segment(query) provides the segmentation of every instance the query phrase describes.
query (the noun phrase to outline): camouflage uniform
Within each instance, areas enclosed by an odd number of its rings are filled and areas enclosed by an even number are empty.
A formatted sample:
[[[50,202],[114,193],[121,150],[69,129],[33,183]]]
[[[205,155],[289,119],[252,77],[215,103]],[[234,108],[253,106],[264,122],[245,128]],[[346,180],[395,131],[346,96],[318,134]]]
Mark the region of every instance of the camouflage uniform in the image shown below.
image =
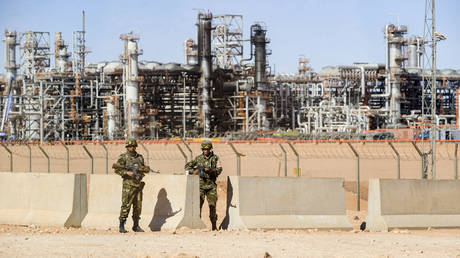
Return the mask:
[[[217,220],[216,207],[217,199],[218,201],[216,180],[222,171],[222,167],[218,167],[218,163],[219,157],[212,152],[211,151],[207,158],[204,154],[198,156],[193,160],[189,162],[185,165],[185,169],[188,171],[196,170],[200,166],[209,168],[209,170],[205,172],[204,170],[200,177],[200,218],[201,216],[201,212],[205,197],[207,198],[208,203],[210,211],[210,215],[209,216],[214,228]]]
[[[120,220],[119,233],[126,233],[124,225],[132,204],[133,207],[133,230],[136,232],[144,232],[139,226],[139,221],[142,208],[142,191],[145,183],[141,181],[145,173],[148,173],[149,168],[144,166],[144,160],[142,156],[135,151],[135,147],[137,147],[137,141],[134,139],[128,139],[126,142],[126,146],[129,150],[125,153],[121,154],[117,162],[113,166],[115,173],[119,174],[123,178],[122,197],[122,202],[119,220]],[[133,177],[128,174],[129,170],[125,168],[128,166],[136,166],[139,168],[137,177]],[[133,147],[131,150],[127,147]]]
[[[139,220],[142,208],[142,191],[145,184],[144,182],[141,182],[143,176],[138,180],[127,175],[128,170],[119,168],[115,169],[115,173],[119,174],[123,179],[122,198],[122,202],[119,220],[125,220],[128,216],[130,209],[131,205],[133,206],[133,210],[132,217],[134,221]],[[144,166],[144,161],[143,156],[134,151],[133,153],[128,151],[125,153],[121,154],[117,162],[118,165],[123,166],[127,166],[138,165],[139,167]]]

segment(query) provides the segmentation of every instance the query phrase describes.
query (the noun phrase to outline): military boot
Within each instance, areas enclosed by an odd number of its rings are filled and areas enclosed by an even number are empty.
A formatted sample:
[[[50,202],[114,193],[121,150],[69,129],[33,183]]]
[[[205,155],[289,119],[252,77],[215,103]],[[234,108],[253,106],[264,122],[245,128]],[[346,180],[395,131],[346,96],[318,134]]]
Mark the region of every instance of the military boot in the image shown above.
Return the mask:
[[[132,228],[134,232],[145,232],[139,225],[139,220],[133,220],[133,226]]]
[[[212,229],[213,231],[217,230],[216,221],[211,221],[212,225]]]
[[[126,220],[120,220],[119,228],[119,232],[122,233],[127,233],[126,229],[125,228],[125,224]]]

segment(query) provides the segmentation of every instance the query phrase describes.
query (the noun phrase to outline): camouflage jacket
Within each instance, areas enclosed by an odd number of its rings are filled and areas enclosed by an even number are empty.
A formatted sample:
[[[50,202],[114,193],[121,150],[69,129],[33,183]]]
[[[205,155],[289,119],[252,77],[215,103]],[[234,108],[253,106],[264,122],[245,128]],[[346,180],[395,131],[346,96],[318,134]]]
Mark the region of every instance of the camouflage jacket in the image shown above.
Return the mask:
[[[221,174],[222,170],[219,160],[218,156],[211,152],[207,158],[202,154],[198,156],[193,160],[189,162],[184,166],[187,171],[192,171],[197,170],[199,166],[203,167],[208,167],[208,171],[204,172],[202,176],[200,176],[200,187],[205,188],[216,187],[216,181],[217,177]]]
[[[132,153],[128,151],[122,154],[121,154],[116,164],[123,167],[136,165],[140,167],[145,165],[144,164],[144,159],[142,155],[136,152]],[[139,186],[141,183],[142,178],[144,177],[144,173],[143,172],[139,172],[141,175],[139,179],[140,180],[138,180],[127,175],[127,172],[129,172],[129,170],[121,168],[115,168],[115,173],[119,175],[123,178],[123,182],[134,186]]]

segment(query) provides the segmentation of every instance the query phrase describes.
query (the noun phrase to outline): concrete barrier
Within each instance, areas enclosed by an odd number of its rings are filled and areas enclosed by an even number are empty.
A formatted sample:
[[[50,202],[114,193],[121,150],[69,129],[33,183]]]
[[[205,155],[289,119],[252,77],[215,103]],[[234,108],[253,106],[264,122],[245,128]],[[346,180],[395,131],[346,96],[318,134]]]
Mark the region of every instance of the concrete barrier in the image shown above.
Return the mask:
[[[79,227],[87,211],[87,204],[86,189],[87,183],[85,174],[54,174],[32,173],[0,173],[0,224],[28,225],[33,224],[37,225],[75,227]]]
[[[199,185],[198,176],[172,175],[148,175],[144,178],[145,186],[143,192],[143,201],[140,225],[144,230],[159,231],[170,231],[184,226],[191,228],[205,228],[205,224],[200,220],[199,199]],[[87,228],[100,229],[117,228],[119,223],[119,216],[121,204],[122,184],[122,180],[120,176],[116,175],[90,175],[88,213],[81,226]],[[132,225],[132,219],[128,218],[126,226],[129,232]],[[132,216],[132,208],[129,215]]]
[[[345,192],[343,186],[343,179],[309,178],[251,177],[245,177],[229,176],[228,180],[227,199],[227,214],[221,225],[221,229],[282,229],[305,228],[351,229],[352,227],[346,216],[345,203]]]
[[[460,181],[456,180],[428,180],[406,179],[399,180],[393,179],[371,179],[369,182],[368,217],[366,219],[366,227],[371,231],[387,231],[392,228],[417,228],[440,227],[460,227]]]

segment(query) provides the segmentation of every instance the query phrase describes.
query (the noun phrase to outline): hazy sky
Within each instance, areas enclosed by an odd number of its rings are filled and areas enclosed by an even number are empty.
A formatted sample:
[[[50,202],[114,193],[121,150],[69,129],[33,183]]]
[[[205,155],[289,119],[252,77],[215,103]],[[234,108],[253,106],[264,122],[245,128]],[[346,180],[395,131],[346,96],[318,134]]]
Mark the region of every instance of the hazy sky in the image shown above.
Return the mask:
[[[240,0],[222,1],[218,0],[144,1],[138,0],[112,1],[82,0],[78,1],[56,0],[0,0],[0,28],[22,32],[26,30],[50,32],[52,42],[54,37],[54,32],[62,32],[65,42],[72,45],[72,32],[81,29],[81,12],[84,8],[86,13],[87,47],[92,51],[87,57],[88,62],[118,60],[123,46],[118,35],[132,31],[140,34],[140,47],[145,52],[139,59],[163,62],[176,62],[183,63],[183,43],[186,38],[196,39],[196,24],[197,9],[210,10],[214,15],[223,14],[243,14],[244,36],[248,38],[249,26],[255,22],[264,22],[268,30],[267,34],[271,41],[269,47],[273,53],[268,59],[271,66],[276,65],[276,73],[295,73],[297,66],[297,58],[302,55],[310,59],[315,72],[328,65],[344,65],[356,62],[385,63],[385,42],[382,31],[387,22],[397,23],[399,14],[400,25],[408,25],[409,35],[423,35],[425,0],[328,0],[260,1]],[[460,69],[460,21],[457,17],[460,10],[460,0],[441,0],[436,2],[436,16],[437,30],[448,36],[447,40],[438,44],[438,68],[447,68]],[[4,73],[4,43],[2,43],[0,54],[0,73]],[[249,53],[247,46],[245,55]]]

